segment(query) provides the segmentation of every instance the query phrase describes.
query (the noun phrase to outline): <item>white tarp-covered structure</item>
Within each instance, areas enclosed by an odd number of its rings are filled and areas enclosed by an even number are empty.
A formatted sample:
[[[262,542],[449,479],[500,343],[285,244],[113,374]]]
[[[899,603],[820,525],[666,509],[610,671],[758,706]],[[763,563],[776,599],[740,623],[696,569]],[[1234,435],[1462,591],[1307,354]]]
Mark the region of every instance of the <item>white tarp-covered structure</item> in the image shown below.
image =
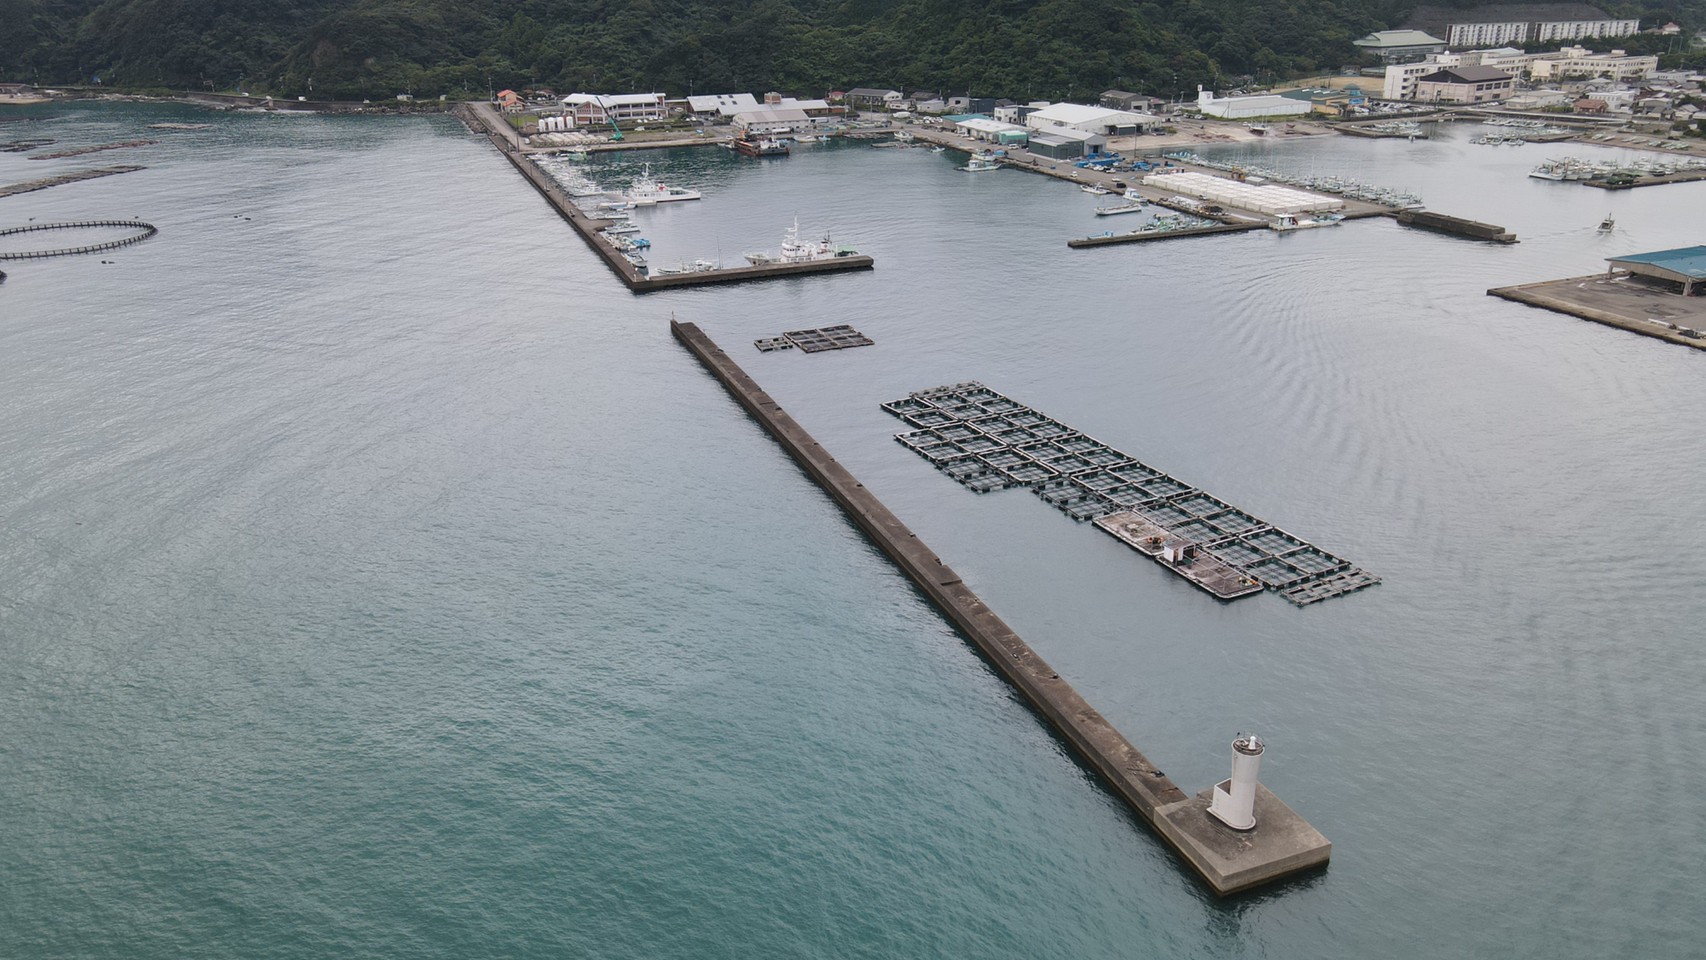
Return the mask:
[[[1336,210],[1343,208],[1344,202],[1337,198],[1271,184],[1253,184],[1200,173],[1186,172],[1182,173],[1153,173],[1144,178],[1145,185],[1222,205],[1269,215]]]

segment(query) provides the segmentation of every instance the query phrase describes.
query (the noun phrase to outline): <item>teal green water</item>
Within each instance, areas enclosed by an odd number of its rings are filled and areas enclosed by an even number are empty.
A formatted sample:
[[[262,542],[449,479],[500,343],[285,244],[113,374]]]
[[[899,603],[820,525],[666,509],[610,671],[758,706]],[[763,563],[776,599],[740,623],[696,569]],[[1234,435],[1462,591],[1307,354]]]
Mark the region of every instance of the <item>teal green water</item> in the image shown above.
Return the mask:
[[[0,132],[89,144],[152,134],[159,146],[62,162],[0,154],[0,184],[111,161],[148,163],[147,171],[0,200],[0,222],[140,215],[161,236],[107,256],[6,265],[0,322],[0,956],[1037,957],[1693,956],[1705,778],[1689,760],[1705,702],[1697,573],[1705,564],[1697,353],[1484,297],[1487,286],[1596,271],[1603,255],[1696,242],[1706,184],[1608,194],[1522,176],[1552,148],[1481,148],[1455,130],[1428,144],[1319,140],[1270,148],[1266,158],[1418,189],[1436,210],[1507,224],[1525,241],[1497,249],[1378,224],[1073,252],[1063,240],[1099,230],[1092,197],[1018,172],[963,176],[946,154],[821,145],[762,165],[709,150],[600,158],[589,172],[614,186],[644,162],[708,199],[640,213],[658,263],[774,246],[793,217],[877,257],[873,273],[632,297],[487,145],[451,121],[222,115],[207,132],[147,132],[146,123],[209,117],[176,107],[71,105]],[[1063,749],[830,503],[667,335],[670,313],[700,323],[1179,784],[1196,791],[1225,775],[1230,735],[1254,727],[1271,741],[1263,779],[1337,844],[1326,874],[1255,896],[1217,903]],[[1300,611],[1271,596],[1221,606],[1019,490],[975,497],[896,444],[878,401],[940,382],[977,378],[1384,575],[1382,587]],[[751,338],[840,321],[878,342],[838,354],[756,354]],[[1609,207],[1620,233],[1593,232]]]

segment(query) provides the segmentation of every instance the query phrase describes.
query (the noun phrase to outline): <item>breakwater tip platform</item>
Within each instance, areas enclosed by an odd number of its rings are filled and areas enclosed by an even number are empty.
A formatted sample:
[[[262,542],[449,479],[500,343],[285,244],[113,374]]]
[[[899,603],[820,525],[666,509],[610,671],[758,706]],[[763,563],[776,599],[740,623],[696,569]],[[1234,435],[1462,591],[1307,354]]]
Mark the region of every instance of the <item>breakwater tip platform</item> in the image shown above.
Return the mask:
[[[1162,773],[974,593],[965,582],[802,427],[697,325],[671,319],[671,333],[831,498],[957,628],[1070,749],[1218,895],[1232,895],[1326,866],[1333,845],[1316,829],[1264,787],[1255,787],[1255,829],[1235,830],[1208,813],[1215,788],[1189,796]]]

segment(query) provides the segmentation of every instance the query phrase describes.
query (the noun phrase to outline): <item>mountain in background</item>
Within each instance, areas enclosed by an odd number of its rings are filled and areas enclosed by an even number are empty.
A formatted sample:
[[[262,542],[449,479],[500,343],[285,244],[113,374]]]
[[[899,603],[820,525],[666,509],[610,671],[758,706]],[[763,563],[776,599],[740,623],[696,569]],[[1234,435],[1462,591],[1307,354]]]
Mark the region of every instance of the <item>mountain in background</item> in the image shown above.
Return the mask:
[[[100,82],[108,86],[230,89],[342,99],[486,95],[492,88],[545,86],[560,90],[711,92],[783,90],[814,93],[856,85],[1044,99],[1089,98],[1110,86],[1163,95],[1251,79],[1262,82],[1338,68],[1357,59],[1350,40],[1403,21],[1414,0],[869,0],[101,0],[0,0],[0,79],[62,84]],[[1693,29],[1706,25],[1706,0],[1642,0],[1606,8],[1617,15],[1678,20]]]

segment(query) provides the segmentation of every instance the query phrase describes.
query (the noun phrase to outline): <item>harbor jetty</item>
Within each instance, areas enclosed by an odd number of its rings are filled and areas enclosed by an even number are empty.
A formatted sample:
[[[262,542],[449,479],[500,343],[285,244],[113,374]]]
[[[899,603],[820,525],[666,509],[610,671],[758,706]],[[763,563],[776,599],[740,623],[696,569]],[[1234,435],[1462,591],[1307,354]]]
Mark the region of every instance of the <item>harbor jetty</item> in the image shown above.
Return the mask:
[[[1491,242],[1510,244],[1519,242],[1516,235],[1503,227],[1421,210],[1406,210],[1396,213],[1395,217],[1400,224],[1438,232]]]
[[[143,170],[145,167],[137,165],[122,165],[117,166],[70,172],[50,177],[8,185],[0,186],[0,197],[4,197],[41,190],[56,186],[87,180]]]
[[[1218,895],[1238,893],[1326,865],[1332,848],[1324,836],[1264,786],[1255,785],[1255,828],[1236,831],[1208,812],[1215,788],[1190,796],[1179,788],[976,596],[959,575],[914,534],[695,324],[671,320],[671,331],[743,407],[947,617],[1064,743]]]
[[[1706,350],[1706,298],[1682,296],[1603,274],[1569,278],[1489,289],[1488,295],[1570,316],[1693,349]]]
[[[875,260],[867,255],[852,255],[799,262],[759,264],[739,267],[702,269],[689,272],[651,274],[603,239],[600,228],[607,225],[577,206],[556,180],[519,150],[519,137],[488,104],[462,105],[452,112],[474,131],[485,133],[500,152],[535,190],[541,195],[632,292],[641,293],[680,288],[872,269]]]
[[[159,142],[154,140],[134,140],[114,143],[73,148],[47,153],[29,155],[27,159],[36,160],[63,159],[118,149],[125,149],[153,145]]]

